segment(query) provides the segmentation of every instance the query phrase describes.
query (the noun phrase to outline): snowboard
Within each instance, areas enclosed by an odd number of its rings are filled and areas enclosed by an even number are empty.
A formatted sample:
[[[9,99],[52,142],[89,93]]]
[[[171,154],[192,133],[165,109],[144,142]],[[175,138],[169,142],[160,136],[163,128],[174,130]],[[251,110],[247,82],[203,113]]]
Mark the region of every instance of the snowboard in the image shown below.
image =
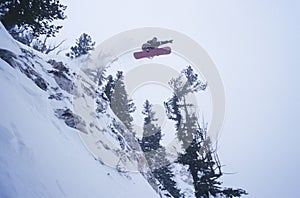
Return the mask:
[[[159,48],[151,49],[149,52],[145,51],[136,52],[132,55],[137,59],[145,58],[148,57],[146,58],[151,58],[155,56],[166,55],[170,54],[171,52],[171,48],[169,47],[162,47],[164,48]]]

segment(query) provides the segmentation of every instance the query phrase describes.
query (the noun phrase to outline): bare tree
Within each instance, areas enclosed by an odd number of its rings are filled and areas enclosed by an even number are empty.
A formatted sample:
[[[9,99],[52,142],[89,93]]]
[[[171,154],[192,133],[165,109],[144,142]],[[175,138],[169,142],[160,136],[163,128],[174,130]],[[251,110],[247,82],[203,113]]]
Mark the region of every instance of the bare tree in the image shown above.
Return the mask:
[[[46,54],[48,54],[53,51],[60,47],[66,40],[66,39],[63,40],[57,44],[55,44],[47,45],[47,39],[50,37],[46,36],[42,42],[40,39],[36,39],[36,40],[32,45],[32,47],[36,50]],[[64,50],[59,50],[60,52]],[[58,51],[57,55],[59,53]]]

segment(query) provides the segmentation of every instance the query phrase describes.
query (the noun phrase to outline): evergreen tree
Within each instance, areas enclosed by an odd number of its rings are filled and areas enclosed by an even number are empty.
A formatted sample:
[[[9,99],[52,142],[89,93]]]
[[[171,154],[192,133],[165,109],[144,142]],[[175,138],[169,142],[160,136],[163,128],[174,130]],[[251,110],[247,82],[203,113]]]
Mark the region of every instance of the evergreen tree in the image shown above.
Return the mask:
[[[107,78],[107,83],[104,88],[104,92],[108,100],[111,102],[112,94],[113,94],[114,84],[114,80],[112,76],[113,75],[109,75]]]
[[[187,165],[192,177],[195,191],[195,197],[200,198],[207,198],[211,196],[215,197],[219,196],[226,197],[239,197],[247,192],[241,189],[224,188],[220,186],[222,183],[218,180],[222,175],[221,166],[216,153],[212,148],[210,140],[206,136],[206,128],[201,128],[198,123],[198,119],[193,110],[194,106],[187,103],[186,98],[188,94],[196,92],[200,90],[205,90],[207,85],[199,80],[197,74],[195,74],[190,66],[185,69],[179,77],[171,80],[169,83],[173,91],[174,96],[170,100],[165,103],[169,119],[176,121],[176,132],[178,140],[182,143],[182,153],[179,155],[178,162],[184,165]],[[175,104],[174,100],[175,96],[178,98]],[[183,75],[186,79],[186,81],[183,80]],[[179,116],[182,120],[178,120]]]
[[[155,119],[154,117],[155,113],[152,110],[152,106],[148,100],[147,99],[144,105],[144,109],[142,113],[145,115],[144,121],[143,132],[143,136],[141,140],[141,147],[144,152],[156,151],[157,150],[162,147],[160,145],[161,135],[161,131],[160,127],[156,126],[153,122],[157,121],[156,117]]]
[[[176,183],[173,179],[174,175],[169,167],[170,163],[166,158],[166,152],[164,148],[160,143],[162,137],[161,128],[154,123],[157,121],[155,114],[152,110],[152,106],[147,99],[144,105],[144,109],[142,113],[145,115],[144,119],[143,136],[140,142],[141,147],[144,153],[150,169],[154,176],[162,187],[162,189],[167,191],[175,198],[181,197],[180,191],[176,188]]]
[[[247,194],[245,190],[241,189],[237,189],[227,188],[221,187],[222,182],[218,181],[222,175],[221,166],[216,151],[214,151],[211,145],[210,139],[206,135],[207,128],[201,128],[198,124],[198,129],[192,142],[188,148],[187,148],[185,153],[180,155],[178,161],[184,165],[189,165],[189,170],[193,178],[193,182],[195,190],[195,196],[200,197],[207,198],[211,196],[216,197],[220,196],[225,197],[239,197],[243,195]]]
[[[63,14],[67,6],[60,4],[59,0],[2,0],[0,3],[0,19],[3,24],[8,31],[15,27],[21,28],[21,27],[31,31],[34,36],[45,35],[50,36],[54,36],[59,30],[63,26],[57,26],[50,23],[56,20],[63,20],[67,17]]]
[[[180,194],[180,190],[176,187],[176,182],[173,180],[174,176],[174,175],[169,167],[170,166],[163,166],[161,167],[156,169],[152,172],[154,176],[158,181],[161,185],[162,186],[161,189],[164,190],[168,191],[174,198],[179,198],[183,196]]]
[[[173,92],[173,97],[164,103],[166,110],[168,118],[176,122],[176,132],[178,139],[182,144],[183,149],[187,148],[191,143],[193,139],[193,135],[195,132],[196,126],[196,122],[197,118],[189,112],[189,109],[193,108],[193,105],[187,103],[186,98],[188,94],[196,92],[202,90],[202,91],[206,89],[207,83],[204,83],[200,80],[198,80],[198,75],[194,73],[192,68],[189,66],[181,72],[182,74],[178,77],[170,80],[169,84]],[[185,76],[186,80],[183,79]]]
[[[32,33],[31,31],[27,30],[26,29],[22,27],[18,28],[19,27],[15,27],[11,29],[10,28],[9,32],[12,37],[16,40],[28,46],[32,43],[35,38],[35,37]]]
[[[132,130],[132,125],[133,117],[129,114],[135,111],[135,107],[133,101],[129,99],[125,88],[124,79],[123,73],[120,71],[118,71],[116,77],[116,78],[113,83],[113,90],[111,95],[110,106],[112,110],[115,114],[123,123],[127,128],[127,129]]]
[[[165,106],[168,118],[175,121],[176,122],[175,127],[176,125],[176,130],[180,130],[179,129],[181,122],[182,116],[179,107],[179,101],[178,97],[174,94],[174,96],[168,101],[164,103],[164,107]]]
[[[94,49],[95,42],[93,42],[91,37],[88,34],[84,33],[80,36],[80,38],[76,40],[76,45],[71,47],[71,52],[67,53],[66,55],[71,58],[76,58],[81,56],[84,55],[88,54],[90,51]]]

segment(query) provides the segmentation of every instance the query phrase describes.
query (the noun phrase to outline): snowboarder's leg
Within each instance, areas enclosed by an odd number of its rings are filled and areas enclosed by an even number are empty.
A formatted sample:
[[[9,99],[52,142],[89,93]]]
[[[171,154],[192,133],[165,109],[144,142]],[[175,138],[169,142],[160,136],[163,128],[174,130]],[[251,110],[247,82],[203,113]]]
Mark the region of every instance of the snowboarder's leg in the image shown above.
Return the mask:
[[[142,50],[148,52],[153,49],[154,49],[156,48],[150,45],[152,44],[146,43],[142,45]]]
[[[151,45],[147,43],[146,43],[142,45],[142,50],[145,51],[149,52],[150,50]]]

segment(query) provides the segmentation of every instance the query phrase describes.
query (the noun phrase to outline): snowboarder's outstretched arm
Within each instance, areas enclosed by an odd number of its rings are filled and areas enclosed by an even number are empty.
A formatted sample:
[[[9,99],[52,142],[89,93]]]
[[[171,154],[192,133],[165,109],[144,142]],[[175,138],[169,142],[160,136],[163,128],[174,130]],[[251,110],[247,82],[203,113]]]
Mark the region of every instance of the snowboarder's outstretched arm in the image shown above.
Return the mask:
[[[168,40],[166,41],[160,41],[160,45],[166,44],[169,43],[173,43],[173,40]]]

